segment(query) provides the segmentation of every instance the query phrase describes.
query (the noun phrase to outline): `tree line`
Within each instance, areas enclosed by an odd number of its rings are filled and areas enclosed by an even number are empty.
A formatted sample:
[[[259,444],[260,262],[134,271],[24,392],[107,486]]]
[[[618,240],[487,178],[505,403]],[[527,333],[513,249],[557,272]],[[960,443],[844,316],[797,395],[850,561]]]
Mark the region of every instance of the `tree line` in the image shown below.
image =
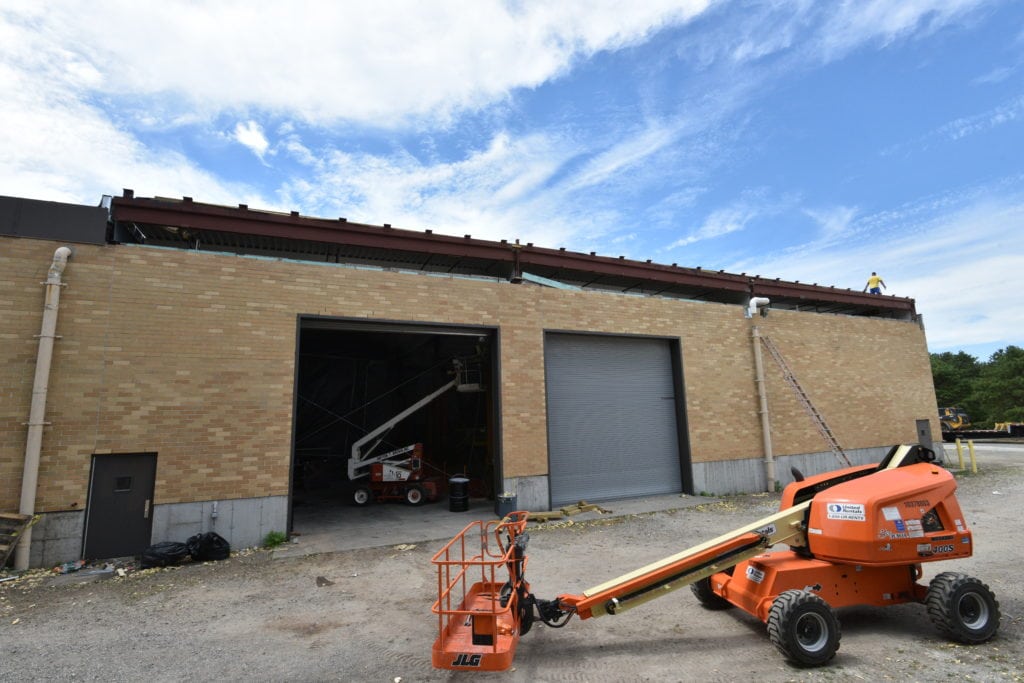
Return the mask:
[[[962,351],[955,353],[949,352],[930,354],[934,383],[939,406],[956,406],[967,412],[973,426],[977,428],[991,428],[995,422],[1024,422],[1024,349],[1011,345],[992,354],[988,361],[980,361],[975,357]]]

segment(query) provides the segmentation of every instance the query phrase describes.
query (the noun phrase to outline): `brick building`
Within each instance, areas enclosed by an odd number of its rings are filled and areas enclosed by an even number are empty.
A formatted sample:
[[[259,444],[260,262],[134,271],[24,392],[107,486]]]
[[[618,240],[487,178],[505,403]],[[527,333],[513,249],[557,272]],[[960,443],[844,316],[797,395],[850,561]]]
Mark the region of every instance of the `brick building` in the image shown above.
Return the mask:
[[[772,488],[765,450],[771,448],[776,481],[786,483],[793,463],[808,473],[835,468],[838,463],[778,368],[766,354],[763,375],[770,417],[769,444],[762,426],[752,330],[772,339],[852,462],[872,462],[894,443],[928,441],[939,432],[925,333],[912,300],[765,278],[415,231],[177,200],[137,198],[128,190],[98,208],[0,197],[0,509],[19,508],[46,279],[57,247],[73,248],[64,270],[39,460],[31,564],[136,552],[147,544],[214,529],[237,547],[257,543],[270,530],[286,530],[299,506],[346,495],[345,461],[355,439],[443,384],[452,358],[478,359],[485,391],[472,395],[448,392],[388,433],[386,444],[423,443],[426,458],[441,476],[466,473],[473,498],[491,505],[497,492],[515,492],[519,508],[539,510],[570,502],[675,492],[724,493]],[[128,515],[116,506],[132,490],[146,501],[135,540],[113,531]],[[758,314],[749,316],[751,298],[768,298]]]

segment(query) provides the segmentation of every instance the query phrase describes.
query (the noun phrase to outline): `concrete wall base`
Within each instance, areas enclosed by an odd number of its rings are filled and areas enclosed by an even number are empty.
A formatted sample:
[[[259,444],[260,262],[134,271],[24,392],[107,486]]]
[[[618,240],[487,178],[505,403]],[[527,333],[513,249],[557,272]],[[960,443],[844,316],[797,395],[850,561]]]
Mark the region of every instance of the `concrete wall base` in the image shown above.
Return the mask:
[[[212,530],[225,538],[234,549],[260,545],[269,531],[287,531],[288,501],[286,496],[158,505],[154,506],[151,544],[168,541],[185,542],[190,536]],[[49,567],[81,559],[84,530],[84,511],[44,513],[33,527],[30,567]]]
[[[212,531],[227,539],[233,550],[260,545],[269,531],[287,532],[288,500],[286,496],[268,497],[158,505],[154,509],[152,542],[174,541],[183,542],[193,535]]]
[[[693,463],[694,493],[717,495],[760,492],[766,490],[766,481],[763,458]],[[831,451],[777,457],[775,464],[776,479],[781,488],[794,480],[790,470],[794,466],[806,476],[844,468]],[[550,509],[549,481],[546,475],[511,478],[505,479],[505,492],[515,493],[517,497],[517,507],[524,510],[545,511]],[[877,463],[885,456],[891,445],[845,451],[853,465]]]
[[[56,512],[41,514],[38,522],[32,527],[31,546],[29,557],[29,567],[48,567],[80,559],[84,533],[84,511],[77,511]]]
[[[766,491],[766,480],[763,458],[693,463],[694,490],[696,494],[705,493],[715,495]],[[793,481],[790,468],[795,466],[805,477],[845,467],[831,451],[786,456],[775,457],[775,476],[781,487]],[[891,445],[871,448],[845,450],[853,466],[878,462],[886,455]]]
[[[517,506],[520,510],[535,511],[545,511],[550,509],[550,502],[549,483],[547,474],[537,476],[506,478],[505,483],[505,489],[502,493],[514,493],[517,497]]]

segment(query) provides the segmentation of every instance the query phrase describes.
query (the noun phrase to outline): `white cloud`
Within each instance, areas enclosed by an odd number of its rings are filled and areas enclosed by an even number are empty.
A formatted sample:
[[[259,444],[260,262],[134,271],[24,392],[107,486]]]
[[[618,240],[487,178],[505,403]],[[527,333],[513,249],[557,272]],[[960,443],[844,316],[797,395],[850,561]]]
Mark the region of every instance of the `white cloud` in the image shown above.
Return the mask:
[[[301,208],[313,212],[338,187],[337,176],[323,169],[331,148],[311,149],[295,134],[289,119],[329,123],[341,119],[378,127],[410,121],[442,123],[458,112],[502,101],[514,88],[533,87],[565,74],[580,58],[637,44],[664,27],[686,21],[706,9],[705,0],[661,0],[643,3],[625,12],[613,0],[518,4],[491,0],[479,2],[303,3],[243,2],[239,0],[207,4],[174,0],[139,9],[126,0],[53,0],[0,8],[0,85],[3,91],[0,173],[9,193],[71,201],[95,201],[95,195],[129,185],[141,194],[186,194],[210,201],[243,201],[276,209],[277,203],[244,186],[216,179],[175,149],[148,148],[142,141],[151,133],[164,138],[184,126],[215,139],[224,134],[202,128],[222,113],[243,117],[228,136],[261,157],[278,151],[316,172],[316,178],[281,179],[281,195],[287,202],[298,193],[322,201]],[[340,184],[356,209],[372,220],[434,206],[434,214],[418,215],[417,222],[448,221],[445,205],[454,213],[452,232],[488,216],[464,209],[477,199],[493,206],[521,201],[541,184],[565,155],[511,167],[521,174],[515,177],[487,163],[499,150],[432,167],[412,163],[401,152],[387,158],[360,154],[345,164],[356,177],[386,176],[387,187],[371,187],[356,180]],[[578,187],[599,183],[670,141],[654,128],[595,157]],[[264,129],[267,113],[273,113],[280,142],[272,147]],[[528,133],[518,140],[496,135],[516,150],[538,138]],[[566,214],[548,201],[558,224]],[[488,178],[472,179],[474,172],[488,173]],[[508,210],[496,222],[507,226]]]
[[[5,65],[0,65],[0,122],[0,176],[5,194],[58,201],[98,203],[101,195],[116,193],[129,186],[143,194],[192,195],[199,189],[207,200],[221,202],[260,201],[251,190],[243,186],[224,182],[175,151],[149,149],[108,119],[102,111],[68,94],[60,94],[43,87]]]
[[[284,3],[233,0],[208,4],[177,0],[150,5],[143,12],[127,0],[48,0],[0,8],[0,88],[9,95],[0,106],[6,125],[0,170],[18,179],[7,191],[70,200],[92,200],[99,187],[107,193],[129,183],[139,192],[152,184],[154,194],[183,193],[223,202],[223,189],[252,204],[254,190],[214,178],[176,150],[147,149],[138,136],[150,131],[164,135],[183,125],[199,127],[216,115],[242,116],[233,137],[260,157],[276,151],[314,170],[330,156],[330,149],[311,149],[290,130],[289,118],[328,123],[343,119],[373,126],[443,123],[457,113],[502,101],[516,88],[530,88],[563,76],[578,62],[599,52],[635,46],[666,27],[682,25],[708,8],[707,0],[653,0],[632,5],[627,13],[614,0],[543,3],[474,2]],[[750,83],[737,79],[687,103],[685,115],[653,121],[613,143],[587,140],[543,163],[537,156],[514,180],[501,171],[497,187],[489,179],[468,180],[475,167],[491,174],[485,156],[471,155],[458,162],[427,169],[402,157],[356,156],[367,168],[350,168],[368,175],[385,170],[398,188],[422,187],[430,201],[411,200],[410,208],[441,204],[445,192],[460,192],[466,185],[492,188],[498,196],[483,199],[507,204],[537,189],[571,154],[585,162],[555,187],[546,188],[557,223],[565,216],[553,202],[635,173],[637,182],[659,172],[648,161],[700,133],[714,129],[751,98]],[[814,3],[804,0],[761,11],[729,41],[730,60],[750,60],[795,46],[819,19]],[[899,13],[875,2],[841,5],[837,17],[897,18],[877,22],[886,35],[915,26],[928,11],[945,21],[968,3],[915,2]],[[308,177],[281,180],[282,196],[326,196],[336,188],[335,177],[320,168],[317,176],[329,185],[318,189]],[[383,202],[392,192],[365,188],[347,196],[377,198],[354,206],[372,220],[375,209],[392,216],[395,207]],[[457,168],[461,184],[429,186],[422,174],[444,172],[445,167]],[[875,23],[860,18],[860,31],[843,33],[846,44],[870,38]],[[261,125],[273,113],[281,143],[271,146]],[[599,206],[593,220],[581,222],[582,235],[597,233],[596,216],[616,216]],[[508,143],[515,148],[538,134],[528,133]],[[450,199],[450,206],[471,202],[471,195]],[[445,220],[441,212],[426,219]]]
[[[521,239],[551,246],[586,228],[561,202],[559,192],[541,190],[574,150],[561,140],[540,134],[514,139],[504,132],[494,136],[487,147],[468,154],[462,161],[426,164],[405,153],[384,157],[333,150],[310,162],[311,176],[301,181],[292,181],[285,189],[283,202],[310,208],[323,215],[341,215],[351,219],[415,229],[431,228],[434,232],[492,239]],[[307,152],[298,140],[291,140],[292,145]]]
[[[245,122],[238,122],[234,130],[233,136],[236,141],[249,149],[258,157],[262,160],[269,146],[268,142],[259,123],[250,120]]]
[[[230,109],[263,108],[318,122],[349,120],[374,125],[393,125],[413,117],[441,118],[501,100],[513,89],[535,87],[566,72],[576,60],[641,42],[654,32],[697,16],[708,6],[706,0],[651,0],[633,5],[627,13],[614,0],[581,0],[552,3],[509,3],[498,0],[372,3],[232,0],[210,4],[176,0],[148,4],[144,12],[127,0],[55,0],[6,10],[0,17],[48,60],[65,51],[81,68],[67,80],[114,96],[151,97],[173,94],[185,108],[211,113]]]

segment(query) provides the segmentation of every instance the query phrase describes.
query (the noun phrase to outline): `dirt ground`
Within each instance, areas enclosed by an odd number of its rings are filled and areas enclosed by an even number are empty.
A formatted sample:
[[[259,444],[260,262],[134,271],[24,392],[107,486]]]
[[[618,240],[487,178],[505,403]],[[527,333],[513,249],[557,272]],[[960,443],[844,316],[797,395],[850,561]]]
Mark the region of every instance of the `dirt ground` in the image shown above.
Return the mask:
[[[267,551],[244,551],[223,562],[144,571],[90,583],[60,583],[41,571],[0,585],[0,680],[314,680],[407,682],[486,679],[510,681],[879,681],[1024,681],[1024,534],[1019,523],[1024,505],[1024,446],[1008,457],[987,459],[983,451],[981,473],[959,475],[961,508],[976,537],[974,558],[925,564],[925,582],[941,571],[964,571],[988,583],[1001,604],[1002,628],[994,641],[971,647],[944,641],[933,628],[922,605],[841,609],[842,647],[829,667],[807,670],[788,666],[770,643],[762,623],[736,610],[708,611],[685,589],[621,615],[573,622],[561,630],[538,625],[521,640],[512,671],[490,674],[433,670],[429,661],[437,623],[430,610],[437,586],[430,558],[442,543],[433,542],[276,560]],[[777,509],[777,495],[736,496],[684,510],[532,529],[527,576],[539,598],[577,592],[759,518]]]

